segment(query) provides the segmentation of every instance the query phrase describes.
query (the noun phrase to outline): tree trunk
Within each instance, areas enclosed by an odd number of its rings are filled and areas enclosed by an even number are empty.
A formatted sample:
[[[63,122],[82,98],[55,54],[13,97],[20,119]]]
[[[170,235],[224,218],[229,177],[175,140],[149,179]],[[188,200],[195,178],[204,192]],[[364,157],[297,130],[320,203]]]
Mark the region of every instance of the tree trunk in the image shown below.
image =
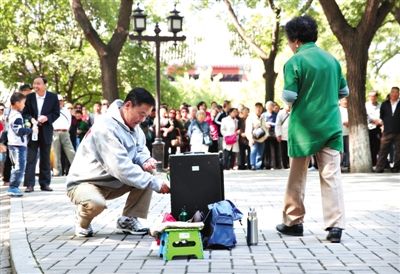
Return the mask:
[[[364,41],[359,41],[356,45],[353,39],[353,46],[347,48],[345,52],[347,67],[347,77],[350,93],[348,99],[349,130],[350,130],[349,137],[350,167],[351,172],[370,172],[372,164],[369,142],[369,138],[366,115],[365,102],[365,93],[366,77],[368,58],[368,47]]]
[[[117,24],[111,38],[107,44],[102,40],[90,21],[83,8],[81,0],[71,0],[71,7],[75,18],[82,29],[86,38],[96,51],[100,59],[100,64],[102,79],[103,97],[111,102],[120,97],[118,91],[117,71],[118,57],[127,38],[128,34],[130,18],[132,11],[132,6],[133,0],[121,0],[120,5]]]
[[[103,97],[109,101],[109,102],[113,102],[114,100],[119,98],[118,88],[117,73],[118,56],[114,56],[113,54],[107,54],[100,57],[101,77],[102,84],[103,90]]]
[[[265,101],[264,103],[268,101],[274,101],[275,85],[276,79],[278,74],[274,71],[275,59],[276,58],[270,58],[266,59],[262,59],[264,66],[265,72],[263,76],[265,80]]]
[[[369,140],[365,104],[365,89],[369,47],[376,32],[383,22],[388,13],[394,8],[394,1],[388,0],[370,0],[366,1],[365,11],[359,23],[356,28],[349,25],[335,0],[319,0],[321,5],[328,20],[331,30],[338,39],[342,46],[345,52],[347,68],[347,79],[350,92],[348,109],[349,113],[349,133],[350,166],[351,172],[370,172],[372,163],[369,145]]]

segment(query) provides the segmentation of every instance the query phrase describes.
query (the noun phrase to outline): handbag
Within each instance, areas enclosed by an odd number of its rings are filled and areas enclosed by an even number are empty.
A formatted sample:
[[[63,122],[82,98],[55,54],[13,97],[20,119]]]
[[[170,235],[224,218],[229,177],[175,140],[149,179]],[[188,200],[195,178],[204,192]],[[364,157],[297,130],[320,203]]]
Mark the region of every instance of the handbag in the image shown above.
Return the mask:
[[[177,138],[171,140],[171,146],[176,147],[180,146],[181,144],[181,139],[178,135]]]
[[[196,121],[198,127],[203,134],[203,144],[208,146],[212,145],[212,140],[210,136],[208,134],[204,133],[199,123]]]
[[[227,145],[232,145],[236,143],[237,141],[237,135],[235,134],[231,135],[224,136],[224,140]]]
[[[259,139],[266,135],[266,131],[262,128],[261,127],[254,129],[252,133],[254,139]]]
[[[203,144],[209,146],[212,144],[212,141],[209,135],[203,133]]]

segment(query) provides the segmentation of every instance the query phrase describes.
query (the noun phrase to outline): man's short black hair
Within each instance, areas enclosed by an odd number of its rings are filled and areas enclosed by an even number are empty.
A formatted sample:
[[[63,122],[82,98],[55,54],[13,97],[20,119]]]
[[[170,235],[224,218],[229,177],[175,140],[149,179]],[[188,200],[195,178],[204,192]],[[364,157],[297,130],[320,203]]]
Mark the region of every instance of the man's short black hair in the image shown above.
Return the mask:
[[[144,104],[146,104],[154,107],[155,105],[155,100],[151,93],[145,89],[140,87],[138,87],[131,90],[126,97],[124,103],[128,102],[128,101],[132,102],[133,106],[138,106]]]
[[[19,89],[20,92],[27,90],[32,90],[32,88],[30,84],[24,84],[20,86]]]
[[[399,87],[395,86],[391,88],[394,89],[395,89],[399,92],[400,91]]]
[[[16,103],[21,101],[25,99],[26,97],[23,93],[17,92],[16,92],[11,95],[10,100],[11,105],[15,105]]]
[[[291,20],[286,24],[285,29],[286,35],[289,41],[294,42],[296,39],[303,43],[312,42],[316,42],[318,37],[318,29],[316,21],[312,17],[305,15],[307,16],[302,16],[296,17]]]
[[[230,108],[227,112],[228,116],[229,115],[234,111],[236,110],[236,111],[239,109],[235,108]]]

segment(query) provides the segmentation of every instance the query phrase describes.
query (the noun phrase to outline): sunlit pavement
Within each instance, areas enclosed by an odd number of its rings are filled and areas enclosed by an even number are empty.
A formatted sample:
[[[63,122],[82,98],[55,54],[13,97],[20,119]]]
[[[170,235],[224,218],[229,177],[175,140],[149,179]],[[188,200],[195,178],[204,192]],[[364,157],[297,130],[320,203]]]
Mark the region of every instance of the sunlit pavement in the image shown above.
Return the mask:
[[[333,244],[325,241],[326,233],[323,229],[318,171],[309,172],[306,194],[306,207],[305,232],[303,237],[282,236],[275,231],[275,225],[281,222],[282,201],[288,170],[262,171],[230,171],[225,173],[225,198],[232,200],[245,215],[250,206],[255,207],[259,218],[259,241],[257,246],[247,247],[245,237],[245,217],[242,226],[237,221],[235,228],[238,244],[232,251],[224,250],[204,251],[205,260],[181,258],[166,262],[158,256],[158,250],[151,250],[153,238],[146,236],[142,237],[115,233],[115,222],[122,210],[126,196],[110,201],[106,210],[92,222],[95,232],[94,238],[77,238],[73,236],[74,215],[73,206],[66,196],[64,177],[53,178],[52,186],[55,192],[40,192],[38,185],[34,193],[24,194],[24,198],[11,198],[10,233],[11,257],[17,273],[160,273],[164,274],[195,273],[340,273],[400,273],[399,244],[399,193],[400,178],[399,174],[343,174],[347,222],[347,226],[340,244]],[[147,222],[149,225],[160,219],[163,213],[170,211],[170,200],[169,195],[154,194]],[[3,267],[7,262],[7,239],[3,242],[3,235],[6,235],[7,211],[2,203],[1,229],[2,241],[1,273],[9,273],[9,267]]]

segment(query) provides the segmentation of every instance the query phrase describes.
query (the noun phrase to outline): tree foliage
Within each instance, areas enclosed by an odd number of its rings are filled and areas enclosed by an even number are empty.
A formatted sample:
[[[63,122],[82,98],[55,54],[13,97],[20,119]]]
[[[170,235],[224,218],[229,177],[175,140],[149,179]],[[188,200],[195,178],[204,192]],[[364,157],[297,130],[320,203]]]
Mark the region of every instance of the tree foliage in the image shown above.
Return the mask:
[[[190,78],[188,73],[186,73],[181,77],[177,77],[177,81],[175,83],[175,87],[179,90],[183,91],[181,97],[181,102],[187,103],[191,105],[195,105],[201,101],[210,102],[215,101],[221,103],[225,99],[229,98],[227,94],[224,94],[222,89],[221,82],[218,82],[222,75],[217,75],[212,78],[212,68],[208,68],[199,72],[199,79]]]
[[[13,90],[17,88],[20,83],[31,83],[36,74],[47,76],[49,89],[64,96],[73,103],[77,102],[89,105],[103,97],[99,59],[95,51],[84,37],[82,30],[77,24],[73,16],[69,0],[26,0],[22,1],[2,0],[0,4],[0,30],[2,34],[0,38],[0,78],[8,89]],[[117,75],[119,91],[118,97],[122,98],[133,86],[142,86],[155,94],[155,62],[151,45],[143,43],[141,46],[128,40],[123,46],[119,59]],[[84,1],[84,6],[91,24],[96,28],[101,39],[109,40],[115,28],[117,18],[119,0]],[[162,77],[162,101],[178,105],[179,96],[177,90],[168,82],[165,73]]]
[[[292,0],[288,1],[278,0],[268,0],[264,1],[248,0],[222,0],[216,2],[222,2],[226,7],[226,14],[230,17],[229,24],[230,30],[236,34],[231,42],[231,47],[236,55],[242,56],[245,55],[250,55],[262,60],[264,68],[263,78],[265,79],[265,100],[274,100],[275,90],[275,82],[278,74],[275,70],[275,61],[278,54],[280,53],[284,43],[284,37],[282,25],[289,17],[301,15],[309,9],[314,0],[301,1],[303,0]],[[208,7],[213,4],[211,1],[202,0],[200,6],[203,7]]]
[[[38,0],[10,1],[2,0],[0,4],[0,30],[2,34],[0,53],[2,61],[0,65],[0,77],[7,87],[14,88],[21,82],[30,83],[36,75],[43,75],[48,78],[50,89],[66,96],[72,102],[79,100],[83,102],[87,102],[100,95],[97,82],[98,66],[95,61],[93,52],[88,50],[87,45],[71,16],[68,1],[42,1]]]

